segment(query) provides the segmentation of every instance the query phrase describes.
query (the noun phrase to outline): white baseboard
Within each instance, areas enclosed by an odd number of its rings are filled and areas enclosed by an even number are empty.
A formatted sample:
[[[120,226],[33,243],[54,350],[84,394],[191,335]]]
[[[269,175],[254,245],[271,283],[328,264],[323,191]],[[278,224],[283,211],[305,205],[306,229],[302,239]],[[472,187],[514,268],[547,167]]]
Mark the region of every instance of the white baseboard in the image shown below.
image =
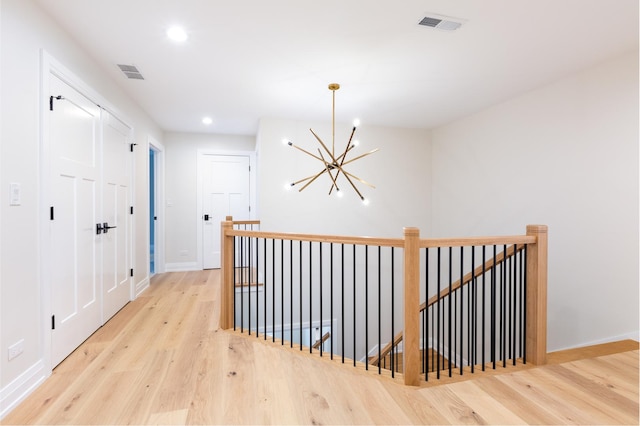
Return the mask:
[[[640,331],[636,329],[636,331],[620,335],[605,338],[588,342],[582,343],[575,345],[561,348],[557,349],[549,349],[548,352],[554,352],[558,351],[578,348],[595,345],[615,342],[625,340],[631,340],[640,341]]]
[[[2,419],[12,410],[31,394],[34,390],[42,384],[46,378],[50,376],[51,372],[45,370],[43,360],[39,360],[10,383],[0,390],[0,419]]]
[[[135,299],[139,296],[149,287],[150,283],[149,278],[147,277],[135,284]]]
[[[203,269],[198,266],[197,262],[184,262],[182,263],[167,263],[165,266],[165,272],[177,272],[194,271],[198,271]]]

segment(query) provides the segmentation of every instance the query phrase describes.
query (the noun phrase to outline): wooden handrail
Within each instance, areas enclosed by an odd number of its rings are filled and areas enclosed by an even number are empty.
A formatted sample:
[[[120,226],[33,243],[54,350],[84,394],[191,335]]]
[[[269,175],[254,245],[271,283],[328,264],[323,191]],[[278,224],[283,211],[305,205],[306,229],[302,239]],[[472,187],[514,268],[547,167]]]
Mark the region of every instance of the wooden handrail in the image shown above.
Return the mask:
[[[397,347],[403,339],[403,332],[401,331],[395,336],[394,340],[386,345],[381,349],[380,354],[375,356],[370,359],[370,365],[378,365],[381,359],[385,357],[391,352],[392,348]]]
[[[318,349],[325,341],[329,339],[331,335],[330,332],[327,332],[318,340],[313,344],[312,348],[314,349]]]
[[[261,221],[259,220],[233,220],[233,216],[226,216],[225,221],[232,222],[233,222],[233,225],[260,225]]]

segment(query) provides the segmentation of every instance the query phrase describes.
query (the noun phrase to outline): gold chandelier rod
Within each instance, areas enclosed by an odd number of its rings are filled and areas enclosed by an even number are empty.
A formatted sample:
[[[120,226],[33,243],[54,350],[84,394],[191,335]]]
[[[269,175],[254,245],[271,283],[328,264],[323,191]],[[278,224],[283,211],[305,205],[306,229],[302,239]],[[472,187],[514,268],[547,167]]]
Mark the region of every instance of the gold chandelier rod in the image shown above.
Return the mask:
[[[331,153],[332,157],[335,157],[335,91],[339,89],[340,85],[336,83],[332,83],[328,85],[328,87],[332,92],[332,151]]]

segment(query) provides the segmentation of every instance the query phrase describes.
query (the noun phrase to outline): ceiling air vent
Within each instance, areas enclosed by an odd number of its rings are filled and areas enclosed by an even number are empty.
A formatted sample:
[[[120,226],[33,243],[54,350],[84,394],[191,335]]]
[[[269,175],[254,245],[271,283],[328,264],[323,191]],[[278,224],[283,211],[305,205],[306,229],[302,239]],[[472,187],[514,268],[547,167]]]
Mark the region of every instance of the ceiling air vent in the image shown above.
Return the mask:
[[[144,78],[140,72],[135,66],[131,65],[118,64],[118,66],[125,75],[130,79],[144,80]]]
[[[419,25],[425,26],[442,30],[449,31],[453,31],[458,29],[465,21],[461,19],[436,14],[428,13],[419,23]]]

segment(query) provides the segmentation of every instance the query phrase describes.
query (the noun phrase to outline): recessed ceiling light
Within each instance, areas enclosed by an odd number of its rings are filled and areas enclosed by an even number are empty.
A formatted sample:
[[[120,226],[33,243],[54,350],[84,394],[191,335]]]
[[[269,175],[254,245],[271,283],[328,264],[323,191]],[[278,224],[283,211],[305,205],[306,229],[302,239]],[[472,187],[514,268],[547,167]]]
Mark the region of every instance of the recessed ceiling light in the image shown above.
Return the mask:
[[[202,119],[202,123],[206,125],[211,125],[213,123],[213,119],[210,117],[205,117]]]
[[[178,42],[183,42],[187,40],[188,36],[186,32],[183,27],[177,26],[171,26],[167,31],[167,36],[172,40]]]

